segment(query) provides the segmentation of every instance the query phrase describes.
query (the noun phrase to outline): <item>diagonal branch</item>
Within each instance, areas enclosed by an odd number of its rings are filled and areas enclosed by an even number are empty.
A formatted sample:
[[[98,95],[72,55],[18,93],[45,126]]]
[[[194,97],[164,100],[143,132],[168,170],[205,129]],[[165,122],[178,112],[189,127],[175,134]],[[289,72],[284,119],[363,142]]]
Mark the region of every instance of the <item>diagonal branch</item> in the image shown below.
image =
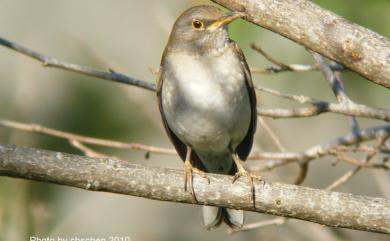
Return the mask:
[[[90,76],[122,83],[135,86],[154,91],[155,89],[155,84],[153,83],[129,77],[111,70],[107,72],[95,69],[88,66],[84,66],[70,63],[47,56],[25,47],[0,37],[0,44],[11,49],[35,59],[42,62],[43,66],[48,67],[52,67],[67,70],[78,73],[84,74]]]
[[[359,25],[352,23],[337,15],[316,5],[316,4],[306,0],[211,0],[231,10],[242,12],[246,14],[246,20],[282,35],[345,66],[377,84],[390,88],[390,41],[389,39]]]
[[[390,201],[382,198],[374,198],[327,191],[286,184],[274,183],[256,183],[256,197],[254,206],[245,179],[240,179],[232,185],[230,176],[209,174],[211,185],[202,178],[195,175],[194,180],[195,193],[200,204],[226,207],[301,219],[325,225],[355,229],[390,234]],[[88,190],[118,193],[158,200],[176,202],[193,203],[192,195],[183,190],[183,178],[182,171],[164,168],[150,167],[112,159],[98,159],[42,150],[11,145],[0,145],[0,175],[41,181],[76,187]]]
[[[275,65],[264,69],[251,68],[251,72],[253,73],[264,74],[271,74],[289,71],[292,72],[303,72],[310,71],[319,70],[319,67],[316,65],[293,64],[285,64],[275,59],[256,44],[252,43],[251,48],[259,53],[264,57],[270,62],[274,64]],[[332,70],[343,71],[346,69],[341,65],[336,63],[328,65]]]

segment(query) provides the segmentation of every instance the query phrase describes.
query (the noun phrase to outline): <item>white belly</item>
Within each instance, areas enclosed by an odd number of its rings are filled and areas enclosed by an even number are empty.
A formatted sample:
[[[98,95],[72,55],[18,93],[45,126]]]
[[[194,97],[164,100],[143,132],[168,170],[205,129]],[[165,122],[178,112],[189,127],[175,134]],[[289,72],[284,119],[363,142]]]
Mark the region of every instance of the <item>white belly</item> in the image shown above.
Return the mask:
[[[240,143],[245,136],[248,130],[251,117],[251,113],[249,96],[245,81],[245,76],[241,64],[232,53],[225,53],[226,57],[221,60],[216,61],[207,57],[196,57],[183,55],[169,56],[175,57],[171,67],[172,72],[164,71],[163,76],[164,80],[162,88],[162,103],[164,114],[172,131],[177,135],[179,139],[196,150],[213,153],[226,153],[230,144],[234,148]],[[228,66],[226,60],[234,60],[233,63]]]

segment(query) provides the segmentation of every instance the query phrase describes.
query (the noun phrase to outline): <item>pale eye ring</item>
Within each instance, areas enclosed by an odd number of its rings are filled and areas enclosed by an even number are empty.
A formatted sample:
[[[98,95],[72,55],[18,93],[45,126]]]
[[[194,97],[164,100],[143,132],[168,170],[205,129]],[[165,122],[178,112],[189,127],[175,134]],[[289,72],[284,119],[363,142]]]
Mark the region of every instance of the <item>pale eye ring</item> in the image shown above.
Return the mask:
[[[204,27],[204,23],[201,21],[197,19],[194,19],[192,22],[192,27],[197,30],[199,30],[203,28]]]

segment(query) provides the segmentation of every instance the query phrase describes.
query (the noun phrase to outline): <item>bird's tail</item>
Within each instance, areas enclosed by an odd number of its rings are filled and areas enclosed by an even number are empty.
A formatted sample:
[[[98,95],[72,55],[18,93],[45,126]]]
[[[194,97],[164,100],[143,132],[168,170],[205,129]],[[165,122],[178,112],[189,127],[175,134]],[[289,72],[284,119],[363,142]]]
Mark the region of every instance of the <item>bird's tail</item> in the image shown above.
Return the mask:
[[[224,222],[230,227],[233,229],[241,229],[244,223],[244,212],[241,210],[237,210],[218,207],[206,206],[202,206],[202,221],[205,226],[208,230],[218,227],[222,222]]]

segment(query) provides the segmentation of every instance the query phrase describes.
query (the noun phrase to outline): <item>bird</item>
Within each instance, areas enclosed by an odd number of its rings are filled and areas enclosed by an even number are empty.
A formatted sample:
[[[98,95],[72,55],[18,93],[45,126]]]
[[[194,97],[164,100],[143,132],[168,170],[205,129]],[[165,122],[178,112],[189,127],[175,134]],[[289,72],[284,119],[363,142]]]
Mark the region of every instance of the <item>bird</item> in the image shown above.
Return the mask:
[[[251,150],[256,129],[257,118],[256,111],[256,96],[249,68],[244,55],[237,43],[230,39],[228,32],[228,24],[245,15],[239,12],[230,12],[226,13],[220,8],[210,5],[203,5],[190,8],[181,14],[175,21],[162,57],[157,82],[157,97],[159,109],[164,127],[179,156],[184,162],[184,190],[190,191],[196,201],[192,180],[194,173],[206,178],[208,173],[224,174],[233,176],[233,182],[243,176],[248,177],[250,190],[254,193],[253,178],[262,179],[245,170],[242,163],[248,156]],[[239,229],[243,227],[244,221],[244,211],[218,207],[202,206],[202,221],[208,230],[217,227],[223,222],[233,229]]]

